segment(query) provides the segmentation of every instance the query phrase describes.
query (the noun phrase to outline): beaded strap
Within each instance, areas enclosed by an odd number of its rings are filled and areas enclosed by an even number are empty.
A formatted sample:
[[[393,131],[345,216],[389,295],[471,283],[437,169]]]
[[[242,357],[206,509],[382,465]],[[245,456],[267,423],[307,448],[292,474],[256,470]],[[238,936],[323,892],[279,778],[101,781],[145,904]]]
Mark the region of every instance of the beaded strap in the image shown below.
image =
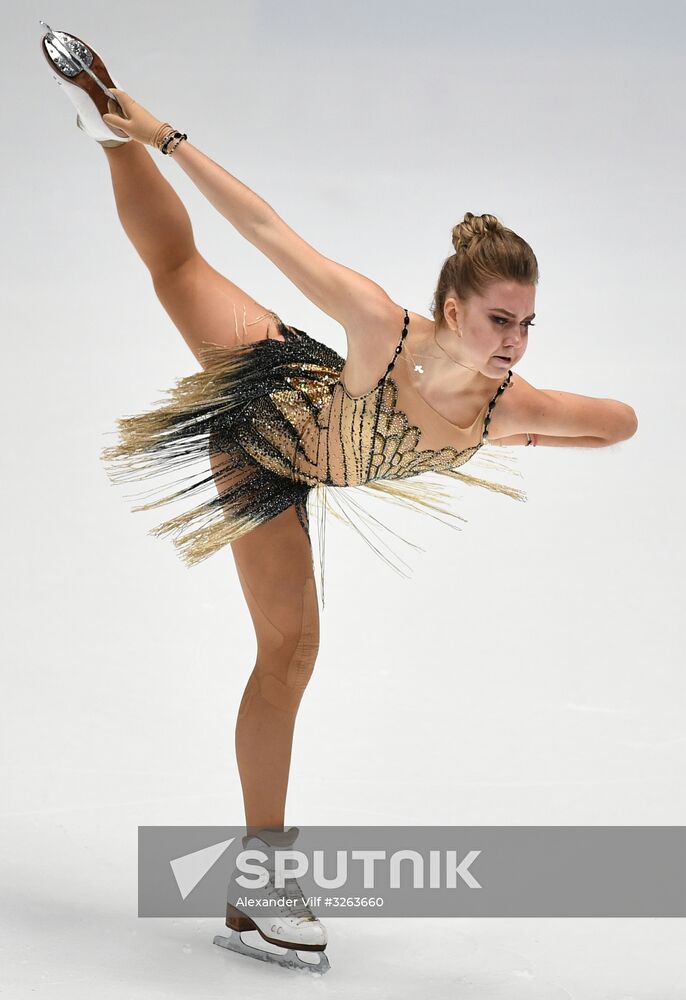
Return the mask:
[[[486,442],[488,434],[488,428],[491,418],[492,411],[499,397],[509,384],[512,376],[512,371],[509,369],[507,378],[499,387],[490,403],[484,423],[482,438],[482,444]]]
[[[399,344],[395,348],[393,360],[388,364],[387,369],[383,376],[377,381],[377,388],[381,386],[392,369],[395,365],[396,360],[402,349],[403,342],[408,333],[409,317],[407,309],[404,309],[405,315],[404,326]]]

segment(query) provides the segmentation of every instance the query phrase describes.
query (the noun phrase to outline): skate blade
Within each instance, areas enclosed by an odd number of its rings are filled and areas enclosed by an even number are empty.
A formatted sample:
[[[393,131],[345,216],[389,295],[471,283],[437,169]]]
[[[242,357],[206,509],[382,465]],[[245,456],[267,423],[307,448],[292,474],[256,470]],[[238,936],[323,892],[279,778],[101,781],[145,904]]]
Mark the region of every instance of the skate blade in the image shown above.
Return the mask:
[[[77,72],[85,72],[101,90],[121,111],[125,117],[125,112],[116,96],[109,88],[80,57],[78,53],[69,48],[56,32],[45,22],[40,19],[39,23],[45,28],[44,37],[59,53],[62,57],[75,68]],[[94,56],[91,52],[91,61]],[[85,43],[81,43],[86,48]]]
[[[291,969],[303,970],[316,975],[322,975],[331,969],[329,960],[323,951],[315,952],[306,952],[307,956],[317,956],[313,960],[303,961],[295,949],[279,949],[275,947],[273,952],[251,946],[243,941],[240,932],[229,928],[229,936],[216,935],[213,940],[214,944],[243,955]]]

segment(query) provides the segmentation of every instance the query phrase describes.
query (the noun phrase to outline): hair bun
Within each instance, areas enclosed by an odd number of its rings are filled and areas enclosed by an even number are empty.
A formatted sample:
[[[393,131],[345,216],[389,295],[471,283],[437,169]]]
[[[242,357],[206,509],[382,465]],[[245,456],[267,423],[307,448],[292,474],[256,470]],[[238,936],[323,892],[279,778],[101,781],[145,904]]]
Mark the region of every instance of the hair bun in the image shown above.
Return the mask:
[[[476,216],[470,212],[466,212],[463,220],[454,227],[452,233],[452,241],[456,253],[462,250],[466,251],[476,242],[488,235],[499,234],[503,232],[503,227],[495,215],[485,214]]]

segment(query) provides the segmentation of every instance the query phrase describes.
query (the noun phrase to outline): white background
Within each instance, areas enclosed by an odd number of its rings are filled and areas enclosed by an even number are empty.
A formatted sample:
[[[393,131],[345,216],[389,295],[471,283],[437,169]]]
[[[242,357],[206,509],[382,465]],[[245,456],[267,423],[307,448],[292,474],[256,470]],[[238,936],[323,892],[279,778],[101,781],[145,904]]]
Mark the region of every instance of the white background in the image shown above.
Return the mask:
[[[528,503],[464,486],[457,491],[467,523],[461,533],[401,511],[392,524],[427,550],[411,554],[412,580],[393,575],[349,529],[330,518],[326,538],[326,596],[320,657],[297,720],[286,821],[298,824],[683,824],[686,740],[682,642],[684,351],[684,9],[672,3],[302,2],[117,2],[24,3],[3,14],[3,489],[0,909],[0,989],[12,997],[154,997],[299,996],[315,982],[212,947],[217,920],[141,920],[136,915],[137,825],[242,823],[243,809],[233,747],[235,715],[255,657],[254,634],[228,550],[189,571],[170,544],[145,534],[159,512],[131,515],[125,489],[112,487],[98,458],[120,414],[141,412],[197,364],[156,299],[149,276],[118,223],[105,155],[74,123],[75,113],[55,83],[40,51],[39,17],[86,40],[101,54],[120,85],[162,120],[182,126],[194,144],[259,193],[315,248],[378,281],[396,301],[427,316],[439,270],[464,211],[493,213],[532,244],[542,270],[528,352],[518,370],[536,386],[628,401],[640,419],[636,437],[606,449],[514,448]],[[331,997],[579,998],[583,1000],[676,1000],[686,997],[683,919],[328,920],[332,970],[317,987]],[[345,334],[214,210],[171,159],[156,160],[190,209],[198,247],[212,264],[284,318],[344,353]]]

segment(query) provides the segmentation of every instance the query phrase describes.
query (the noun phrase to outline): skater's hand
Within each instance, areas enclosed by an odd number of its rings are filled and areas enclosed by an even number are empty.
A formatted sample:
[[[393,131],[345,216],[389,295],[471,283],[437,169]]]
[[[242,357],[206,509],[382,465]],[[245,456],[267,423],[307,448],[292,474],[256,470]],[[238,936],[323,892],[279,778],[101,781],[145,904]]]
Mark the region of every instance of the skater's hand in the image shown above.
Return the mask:
[[[147,145],[154,145],[153,141],[160,131],[160,127],[164,124],[139,104],[123,90],[112,87],[110,89],[116,96],[126,116],[122,118],[119,107],[109,98],[108,102],[108,113],[102,115],[103,120],[114,129],[120,130],[126,135],[135,140]]]

